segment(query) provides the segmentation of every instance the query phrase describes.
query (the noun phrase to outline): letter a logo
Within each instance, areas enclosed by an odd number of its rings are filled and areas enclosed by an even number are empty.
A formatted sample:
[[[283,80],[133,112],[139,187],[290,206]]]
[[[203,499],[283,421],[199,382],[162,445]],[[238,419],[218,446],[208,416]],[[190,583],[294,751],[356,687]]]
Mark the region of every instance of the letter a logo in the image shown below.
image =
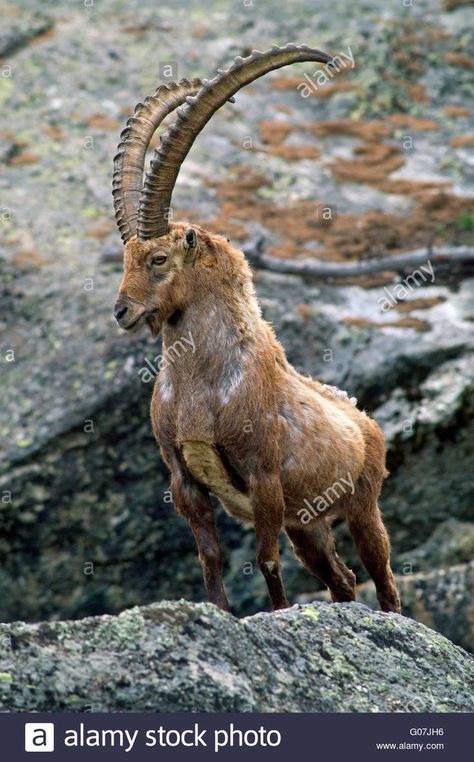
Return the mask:
[[[50,752],[54,751],[54,723],[25,723],[25,752]]]

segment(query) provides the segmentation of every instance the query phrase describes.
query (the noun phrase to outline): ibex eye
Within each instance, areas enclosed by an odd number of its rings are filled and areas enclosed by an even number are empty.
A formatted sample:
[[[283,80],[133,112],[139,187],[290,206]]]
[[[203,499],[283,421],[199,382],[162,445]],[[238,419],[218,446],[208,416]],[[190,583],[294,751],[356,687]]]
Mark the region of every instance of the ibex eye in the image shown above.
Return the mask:
[[[152,262],[155,265],[161,265],[165,263],[167,259],[167,257],[162,255],[158,255],[153,257]]]

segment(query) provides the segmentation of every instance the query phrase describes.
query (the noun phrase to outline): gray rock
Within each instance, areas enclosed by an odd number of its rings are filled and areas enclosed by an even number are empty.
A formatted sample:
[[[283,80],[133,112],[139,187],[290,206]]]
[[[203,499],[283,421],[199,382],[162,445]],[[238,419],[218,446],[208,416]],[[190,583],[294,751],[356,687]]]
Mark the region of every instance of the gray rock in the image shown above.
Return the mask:
[[[403,613],[421,623],[440,632],[455,643],[474,653],[474,561],[467,564],[462,564],[443,569],[439,569],[406,576],[396,575],[401,598]],[[368,582],[360,587],[358,598],[373,609],[378,607],[372,583]]]
[[[53,20],[40,13],[33,13],[26,11],[21,12],[7,20],[7,14],[2,20],[2,27],[0,31],[0,58],[4,59],[17,51],[36,37],[50,30],[54,24]]]
[[[412,550],[398,555],[395,560],[394,570],[410,570],[416,573],[423,571],[431,571],[437,567],[445,568],[456,564],[469,563],[474,557],[474,526],[472,522],[462,521],[452,518],[440,523],[426,542]]]
[[[441,633],[458,645],[469,651],[474,653],[474,560],[469,563],[413,574],[395,575],[401,599],[403,614]],[[357,587],[357,600],[373,609],[378,609],[379,605],[377,600],[373,583],[369,581]],[[327,591],[314,594],[306,594],[298,596],[298,600],[302,603],[318,600],[330,600]]]
[[[0,625],[1,660],[0,691],[2,711],[89,711],[322,712],[348,711],[353,712],[403,711],[422,712],[473,711],[474,661],[468,654],[428,628],[400,616],[375,613],[360,604],[314,604],[239,620],[209,604],[193,604],[182,601],[162,603],[126,611],[117,617],[105,616],[69,622]]]

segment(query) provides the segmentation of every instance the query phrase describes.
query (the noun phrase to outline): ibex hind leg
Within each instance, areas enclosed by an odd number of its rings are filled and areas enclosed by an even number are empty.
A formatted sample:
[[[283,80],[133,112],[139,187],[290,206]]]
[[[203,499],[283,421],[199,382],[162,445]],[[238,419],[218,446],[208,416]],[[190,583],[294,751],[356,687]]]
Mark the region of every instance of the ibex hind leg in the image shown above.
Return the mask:
[[[356,487],[356,492],[347,511],[347,520],[350,531],[361,559],[367,571],[374,582],[378,600],[383,611],[400,613],[401,609],[399,596],[390,564],[390,543],[387,531],[384,525],[377,501],[373,496],[364,491],[358,492]]]
[[[324,518],[320,519],[300,528],[290,527],[286,529],[287,534],[293,545],[296,555],[305,567],[309,571],[329,588],[333,602],[346,602],[355,600],[355,575],[342,561],[337,554],[334,539],[330,527]]]

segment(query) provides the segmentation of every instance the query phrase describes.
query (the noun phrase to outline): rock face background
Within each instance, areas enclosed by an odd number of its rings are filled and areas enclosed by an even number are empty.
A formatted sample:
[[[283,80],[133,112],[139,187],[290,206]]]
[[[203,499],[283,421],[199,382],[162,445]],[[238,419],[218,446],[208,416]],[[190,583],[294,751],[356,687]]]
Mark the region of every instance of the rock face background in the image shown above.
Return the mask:
[[[128,610],[116,617],[104,616],[69,622],[0,625],[0,639],[11,643],[0,674],[0,706],[3,710],[76,711],[239,712],[373,712],[386,711],[421,712],[473,711],[474,666],[472,657],[437,633],[404,617],[373,612],[360,604],[314,604],[269,614],[263,613],[239,620],[211,605],[181,601],[160,603]]]
[[[104,253],[121,250],[111,200],[111,164],[120,130],[136,102],[154,90],[170,62],[177,77],[208,76],[246,50],[297,39],[334,52],[351,50],[356,65],[304,99],[295,88],[309,70],[302,66],[279,71],[239,93],[236,105],[227,104],[200,136],[182,170],[174,198],[176,217],[199,221],[245,245],[261,236],[268,252],[284,257],[312,256],[333,261],[393,254],[421,246],[473,244],[473,38],[468,6],[420,0],[411,9],[393,3],[381,14],[379,0],[346,5],[343,30],[333,7],[302,0],[286,5],[263,0],[254,5],[214,0],[203,9],[186,0],[167,6],[134,0],[62,5],[32,0],[1,4],[0,259],[1,291],[0,340],[0,621],[72,618],[113,612],[165,598],[203,600],[201,575],[190,531],[173,512],[165,473],[150,430],[148,415],[151,386],[142,383],[137,371],[160,351],[147,337],[122,336],[111,318],[120,271],[104,261]],[[472,270],[438,267],[389,310],[381,307],[404,277],[391,273],[331,284],[257,271],[256,283],[265,316],[272,321],[291,361],[301,370],[348,390],[384,426],[391,474],[381,496],[406,612],[472,650],[474,646],[472,603],[473,514],[473,350],[474,284]],[[226,581],[235,613],[248,614],[268,606],[264,586],[254,562],[254,534],[218,512],[226,562]],[[314,594],[319,585],[299,566],[282,538],[285,576],[290,597]],[[336,527],[339,551],[363,582],[367,578],[343,527]]]

